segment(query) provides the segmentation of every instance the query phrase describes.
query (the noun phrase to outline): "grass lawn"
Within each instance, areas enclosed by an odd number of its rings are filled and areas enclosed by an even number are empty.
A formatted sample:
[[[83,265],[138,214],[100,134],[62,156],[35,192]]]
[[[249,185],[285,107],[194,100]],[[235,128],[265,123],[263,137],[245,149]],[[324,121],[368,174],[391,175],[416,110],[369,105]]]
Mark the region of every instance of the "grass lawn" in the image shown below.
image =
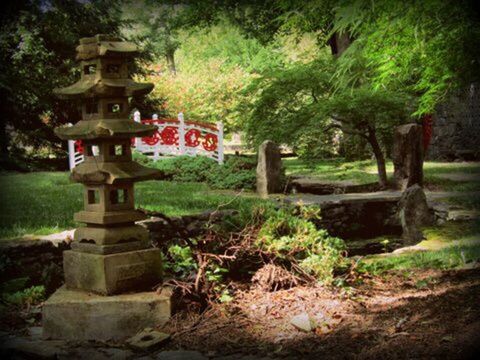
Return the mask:
[[[26,174],[10,173],[0,173],[0,239],[19,237],[28,234],[40,235],[53,233],[78,226],[73,220],[73,214],[83,208],[82,185],[75,183],[70,183],[67,172],[39,172]],[[224,194],[211,191],[205,184],[197,183],[179,183],[159,181],[148,181],[135,184],[136,205],[145,209],[158,211],[170,216],[174,216],[198,213],[206,210],[213,209],[222,204],[227,204],[225,208],[249,209],[253,204],[262,201],[254,197],[236,197],[232,194]]]
[[[362,259],[359,264],[360,269],[375,274],[380,274],[388,270],[401,270],[419,268],[429,268],[448,269],[464,265],[470,262],[480,260],[480,220],[471,222],[449,222],[442,225],[425,228],[423,232],[426,239],[416,245],[424,250],[418,251],[413,251],[396,254],[369,255]],[[388,236],[383,238],[379,237],[377,241],[388,240]]]
[[[345,162],[341,159],[314,160],[308,161],[297,158],[287,158],[283,160],[287,175],[305,175],[318,177],[327,180],[346,180],[356,182],[360,184],[378,181],[376,164],[374,160],[367,160],[351,162]],[[424,163],[424,175],[426,184],[445,191],[471,191],[480,190],[480,162],[434,162],[428,161]],[[449,174],[459,174],[478,175],[477,179],[466,181],[452,180],[442,177]],[[391,161],[387,161],[387,173],[390,179],[393,174],[393,165]]]

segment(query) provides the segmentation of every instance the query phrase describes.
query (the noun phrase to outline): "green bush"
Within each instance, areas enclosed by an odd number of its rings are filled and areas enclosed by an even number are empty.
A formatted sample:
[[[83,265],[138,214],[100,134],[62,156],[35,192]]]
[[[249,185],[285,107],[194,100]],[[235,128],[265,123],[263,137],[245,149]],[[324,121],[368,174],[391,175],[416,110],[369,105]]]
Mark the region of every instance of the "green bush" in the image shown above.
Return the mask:
[[[255,188],[256,176],[255,172],[256,162],[255,158],[237,157],[239,156],[228,157],[223,165],[219,165],[215,160],[202,156],[193,157],[187,156],[183,156],[168,158],[154,162],[144,155],[135,152],[133,159],[147,166],[155,168],[163,172],[163,179],[180,182],[203,182],[215,189],[231,189],[235,190],[244,189],[252,190]]]
[[[299,208],[283,208],[271,214],[262,227],[258,235],[257,244],[264,252],[287,263],[296,263],[303,271],[315,277],[324,284],[332,284],[334,271],[344,264],[345,244],[342,239],[332,237],[323,229],[317,229],[313,221],[319,218],[320,209],[316,207],[301,207]]]
[[[16,278],[5,282],[0,285],[0,299],[3,304],[23,306],[26,305],[28,306],[40,303],[40,302],[45,300],[45,287],[41,285],[39,286],[35,286],[27,287],[27,283],[29,282],[29,278],[26,277],[22,278]]]

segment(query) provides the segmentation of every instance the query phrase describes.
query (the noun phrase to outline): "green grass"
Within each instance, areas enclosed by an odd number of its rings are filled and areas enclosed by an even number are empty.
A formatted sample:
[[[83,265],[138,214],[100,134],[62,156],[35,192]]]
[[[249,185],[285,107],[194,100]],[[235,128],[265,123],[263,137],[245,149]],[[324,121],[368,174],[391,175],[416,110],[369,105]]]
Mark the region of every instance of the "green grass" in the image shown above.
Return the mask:
[[[344,162],[343,159],[337,159],[315,160],[308,161],[297,158],[287,158],[283,160],[287,175],[302,175],[319,177],[328,180],[337,181],[339,180],[352,181],[363,184],[377,181],[377,177],[375,168],[371,173],[371,169],[373,162],[369,160],[352,162]]]
[[[345,162],[341,159],[307,160],[296,158],[288,158],[283,160],[287,175],[304,175],[317,177],[332,181],[346,180],[362,184],[378,181],[376,162],[373,160],[366,160],[351,162]],[[432,162],[428,161],[424,163],[424,176],[426,185],[435,187],[435,189],[447,191],[458,191],[463,192],[480,190],[480,162]],[[447,174],[454,174],[478,174],[478,180],[470,181],[455,181],[443,178],[438,175]],[[387,175],[391,180],[393,173],[393,164],[389,160],[386,165],[387,169]]]
[[[432,268],[445,270],[465,265],[470,262],[480,260],[480,244],[471,244],[473,245],[454,246],[435,251],[425,251],[408,253],[400,255],[381,258],[370,259],[369,261],[364,260],[359,262],[358,266],[359,272],[366,272],[374,275],[378,275],[390,270],[423,269]]]
[[[420,268],[424,269],[429,268],[448,269],[464,265],[472,261],[476,261],[480,260],[480,221],[476,221],[467,223],[461,222],[452,222],[439,226],[431,227],[424,229],[425,240],[418,244],[425,251],[414,251],[401,254],[371,255],[361,259],[358,265],[360,272],[366,272],[377,275],[389,270],[400,270]],[[378,238],[379,242],[383,239]]]
[[[83,208],[82,185],[69,182],[68,173],[60,172],[40,172],[27,174],[7,173],[0,174],[0,239],[19,237],[28,234],[44,235],[79,226],[73,220],[73,214]],[[234,197],[233,193],[226,194],[211,191],[205,184],[195,183],[181,183],[158,181],[150,181],[136,184],[136,205],[145,209],[158,211],[170,216],[175,216],[198,213],[206,210],[213,209],[222,204],[230,203],[224,208],[235,208],[248,211],[255,203],[262,202],[258,198],[242,196]]]

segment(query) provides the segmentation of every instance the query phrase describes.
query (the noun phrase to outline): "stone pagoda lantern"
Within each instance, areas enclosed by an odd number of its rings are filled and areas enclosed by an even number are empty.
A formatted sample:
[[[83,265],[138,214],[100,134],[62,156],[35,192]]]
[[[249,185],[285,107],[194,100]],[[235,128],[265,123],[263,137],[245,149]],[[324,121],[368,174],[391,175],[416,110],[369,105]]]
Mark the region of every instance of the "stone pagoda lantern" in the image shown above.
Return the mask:
[[[86,225],[76,229],[70,250],[64,252],[65,287],[58,290],[44,305],[44,336],[53,338],[96,339],[119,338],[167,320],[170,313],[169,296],[147,291],[160,281],[162,267],[160,250],[150,246],[148,230],[134,223],[146,217],[134,208],[134,182],[156,178],[159,172],[132,161],[131,138],[149,136],[156,130],[155,126],[141,124],[129,118],[129,96],[148,94],[153,88],[153,84],[134,82],[128,75],[128,62],[139,53],[136,45],[111,36],[99,35],[81,39],[76,51],[81,68],[81,79],[73,85],[53,91],[60,99],[80,101],[83,119],[73,126],[56,128],[55,133],[63,140],[82,140],[85,148],[85,161],[73,169],[71,179],[84,185],[84,210],[75,214],[74,219]],[[105,311],[115,318],[114,322],[105,315]],[[100,327],[98,319],[103,319]]]

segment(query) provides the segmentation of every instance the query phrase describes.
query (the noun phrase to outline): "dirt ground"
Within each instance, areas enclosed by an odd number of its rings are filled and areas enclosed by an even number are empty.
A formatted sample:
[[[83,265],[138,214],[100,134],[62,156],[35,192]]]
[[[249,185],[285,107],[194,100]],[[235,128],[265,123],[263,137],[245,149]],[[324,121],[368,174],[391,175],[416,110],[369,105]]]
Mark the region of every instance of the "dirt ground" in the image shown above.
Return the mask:
[[[274,358],[347,359],[469,359],[480,353],[480,268],[446,271],[428,270],[405,273],[391,273],[380,278],[365,278],[360,285],[350,288],[325,289],[319,286],[299,286],[286,290],[271,292],[256,290],[238,291],[234,301],[209,310],[200,316],[190,313],[178,312],[163,330],[174,334],[168,347],[194,349],[212,357],[231,354],[249,354]],[[308,332],[300,331],[290,323],[291,317],[306,312],[317,325],[315,330]]]

